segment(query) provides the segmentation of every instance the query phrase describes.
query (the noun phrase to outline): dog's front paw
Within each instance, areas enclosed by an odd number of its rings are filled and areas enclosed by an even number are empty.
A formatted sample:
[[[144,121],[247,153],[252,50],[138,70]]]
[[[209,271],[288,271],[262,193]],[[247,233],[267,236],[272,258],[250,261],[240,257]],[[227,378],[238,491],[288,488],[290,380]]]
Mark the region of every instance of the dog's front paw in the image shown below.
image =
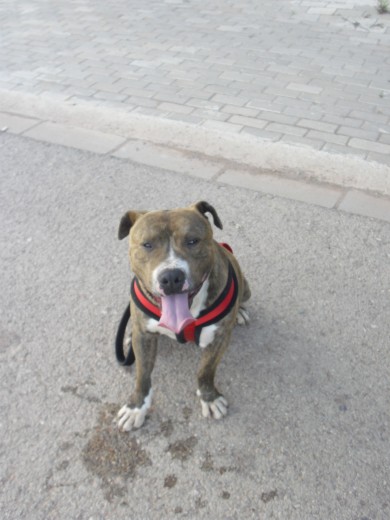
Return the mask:
[[[119,429],[123,431],[130,431],[134,429],[140,428],[143,424],[148,411],[151,405],[151,390],[149,394],[145,399],[142,407],[132,407],[128,405],[124,405],[119,411],[117,415],[117,424]]]
[[[130,431],[134,429],[140,428],[143,424],[145,420],[147,410],[143,408],[132,408],[125,404],[119,411],[117,415],[117,424],[119,429],[123,431]]]
[[[249,313],[247,311],[245,306],[241,305],[238,310],[237,316],[236,320],[238,325],[248,325],[250,321]]]
[[[216,398],[215,400],[211,401],[204,401],[201,397],[200,400],[202,409],[202,413],[203,417],[208,418],[213,418],[218,420],[222,418],[227,415],[228,409],[228,403],[226,399],[221,395]],[[199,389],[197,393],[200,397],[200,393]]]

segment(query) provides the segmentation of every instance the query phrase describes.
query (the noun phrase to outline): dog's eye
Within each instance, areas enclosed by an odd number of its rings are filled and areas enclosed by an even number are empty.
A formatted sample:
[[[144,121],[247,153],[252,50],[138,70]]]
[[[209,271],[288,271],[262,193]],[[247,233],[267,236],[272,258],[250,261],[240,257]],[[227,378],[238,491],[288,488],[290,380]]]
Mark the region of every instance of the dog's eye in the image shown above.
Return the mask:
[[[146,242],[142,244],[143,248],[148,250],[152,249],[152,244],[150,242]]]
[[[190,246],[194,246],[200,242],[201,241],[197,238],[191,238],[193,239],[189,239],[186,241],[186,245],[192,247]]]

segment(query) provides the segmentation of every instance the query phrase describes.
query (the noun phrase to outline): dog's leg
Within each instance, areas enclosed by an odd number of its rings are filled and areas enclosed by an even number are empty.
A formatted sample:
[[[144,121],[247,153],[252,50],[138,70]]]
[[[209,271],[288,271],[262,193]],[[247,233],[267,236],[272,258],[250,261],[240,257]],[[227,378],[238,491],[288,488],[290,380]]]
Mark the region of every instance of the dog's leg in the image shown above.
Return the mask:
[[[243,278],[243,287],[244,287],[242,296],[241,303],[243,303],[249,300],[251,296],[251,291],[247,280],[244,275]]]
[[[236,321],[238,325],[248,325],[250,321],[249,314],[245,305],[243,304],[250,299],[251,291],[248,283],[245,277],[243,275],[243,291],[242,296],[240,301],[240,305],[237,313],[237,317]]]
[[[250,323],[250,319],[249,314],[245,305],[244,304],[240,304],[240,306],[238,310],[237,315],[236,321],[238,325],[242,326],[243,325],[247,325]]]
[[[205,348],[202,354],[197,376],[198,380],[198,387],[197,394],[200,398],[202,409],[202,415],[205,417],[212,417],[219,420],[227,414],[228,403],[224,396],[217,390],[214,384],[214,380],[217,367],[230,341],[230,333],[222,338],[218,338],[211,344]]]
[[[141,427],[144,422],[147,412],[151,405],[152,396],[151,375],[154,366],[157,350],[157,337],[149,333],[143,333],[133,330],[132,335],[132,343],[136,360],[136,382],[135,389],[130,399],[130,402],[122,407],[118,413],[117,419],[119,429],[126,431]]]

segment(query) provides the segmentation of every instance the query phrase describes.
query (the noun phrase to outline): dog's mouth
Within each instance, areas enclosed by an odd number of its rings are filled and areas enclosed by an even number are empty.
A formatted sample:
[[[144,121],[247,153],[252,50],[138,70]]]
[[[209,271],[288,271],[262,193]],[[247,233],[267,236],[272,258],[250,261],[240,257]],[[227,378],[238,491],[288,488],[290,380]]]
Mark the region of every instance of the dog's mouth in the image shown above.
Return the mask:
[[[148,293],[151,298],[161,310],[161,316],[158,325],[170,330],[176,334],[180,334],[183,329],[195,321],[195,319],[191,313],[190,309],[194,299],[200,290],[203,284],[203,283],[194,290],[167,295],[158,295]]]
[[[190,294],[186,292],[174,294],[161,297],[161,317],[159,321],[159,326],[166,328],[177,334],[178,334],[186,327],[195,321],[195,320],[190,311]]]

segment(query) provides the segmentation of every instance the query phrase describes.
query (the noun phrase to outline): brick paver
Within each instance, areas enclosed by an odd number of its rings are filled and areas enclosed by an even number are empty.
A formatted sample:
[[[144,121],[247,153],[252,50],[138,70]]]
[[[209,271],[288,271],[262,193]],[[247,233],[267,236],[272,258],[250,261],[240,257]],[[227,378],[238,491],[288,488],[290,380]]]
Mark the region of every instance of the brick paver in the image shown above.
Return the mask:
[[[48,122],[44,122],[24,132],[24,135],[40,140],[77,148],[103,154],[110,152],[125,142],[124,138],[117,136],[105,134],[101,132],[95,131]]]
[[[353,190],[349,190],[345,197],[339,206],[339,209],[353,213],[383,220],[390,222],[390,201],[387,199],[383,199],[375,197],[366,193]]]
[[[316,185],[291,179],[279,178],[275,176],[265,175],[252,175],[240,171],[238,176],[236,171],[228,170],[218,177],[218,181],[233,185],[237,185],[237,178],[240,178],[240,185],[250,189],[282,197],[293,198],[293,199],[329,208],[334,208],[341,196],[341,190]]]
[[[230,0],[206,3],[201,0],[148,0],[118,0],[114,2],[99,0],[26,0],[22,2],[4,0],[0,7],[0,20],[2,36],[0,70],[0,88],[47,96],[73,104],[87,103],[177,120],[229,132],[249,132],[259,138],[310,146],[337,153],[359,153],[364,157],[388,164],[390,152],[390,14],[377,14],[375,0],[277,0]]]
[[[371,177],[371,182],[365,187],[347,187],[341,185],[310,182],[304,178],[299,179],[265,173],[264,169],[241,163],[227,160],[224,156],[218,157],[190,153],[164,145],[138,139],[128,139],[112,134],[67,124],[56,123],[29,117],[23,117],[0,112],[0,132],[7,131],[11,133],[24,135],[34,139],[102,154],[108,154],[121,159],[129,159],[136,162],[164,169],[197,178],[212,180],[217,183],[228,184],[324,207],[337,209],[390,222],[390,203],[388,181],[379,170],[387,167],[383,165],[371,164],[364,161],[365,182]],[[348,165],[341,163],[348,163],[349,158],[335,158],[343,170]],[[380,182],[372,178],[372,169],[379,174]],[[210,121],[210,125],[219,123]],[[358,175],[363,172],[358,169]],[[95,112],[102,112],[99,108]],[[237,169],[233,169],[234,164]]]

